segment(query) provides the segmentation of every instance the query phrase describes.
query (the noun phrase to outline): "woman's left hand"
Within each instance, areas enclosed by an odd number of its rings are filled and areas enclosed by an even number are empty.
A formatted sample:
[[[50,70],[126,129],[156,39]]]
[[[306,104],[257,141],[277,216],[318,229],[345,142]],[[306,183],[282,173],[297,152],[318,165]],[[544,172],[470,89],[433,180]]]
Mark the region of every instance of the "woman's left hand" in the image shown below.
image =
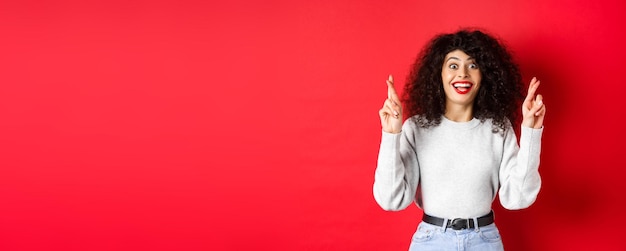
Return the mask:
[[[546,110],[542,95],[538,94],[535,98],[535,93],[540,84],[540,80],[539,82],[534,76],[529,86],[528,93],[522,105],[522,113],[523,117],[522,126],[538,129],[542,128]]]

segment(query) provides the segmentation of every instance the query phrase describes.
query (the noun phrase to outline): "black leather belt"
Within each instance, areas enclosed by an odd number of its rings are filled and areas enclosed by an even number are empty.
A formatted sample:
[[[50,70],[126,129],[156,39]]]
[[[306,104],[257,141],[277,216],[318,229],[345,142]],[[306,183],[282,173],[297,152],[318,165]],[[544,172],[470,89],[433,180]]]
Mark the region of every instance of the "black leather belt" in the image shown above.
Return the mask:
[[[474,228],[475,224],[474,219],[465,219],[457,218],[455,219],[448,219],[446,224],[446,228],[450,228],[454,230],[458,230]],[[494,222],[494,218],[493,211],[485,215],[478,218],[477,217],[478,227],[486,226]],[[439,226],[443,226],[444,219],[428,215],[424,213],[422,220],[427,223]]]

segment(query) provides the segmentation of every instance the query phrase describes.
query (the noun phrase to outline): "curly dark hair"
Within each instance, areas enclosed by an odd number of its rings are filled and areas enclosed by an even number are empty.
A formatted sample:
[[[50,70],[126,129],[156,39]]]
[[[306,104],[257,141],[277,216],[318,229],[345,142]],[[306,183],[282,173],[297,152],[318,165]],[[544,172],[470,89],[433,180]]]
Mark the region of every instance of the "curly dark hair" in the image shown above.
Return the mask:
[[[445,57],[448,53],[458,49],[474,58],[482,76],[481,85],[473,104],[473,116],[483,122],[487,119],[492,119],[494,127],[494,133],[498,131],[504,132],[511,123],[517,123],[518,109],[523,99],[522,90],[522,80],[520,71],[503,42],[481,30],[475,29],[462,29],[454,33],[438,35],[429,42],[420,53],[412,67],[405,86],[402,99],[405,107],[407,117],[414,119],[417,125],[424,128],[439,125],[444,114],[446,101],[443,87],[441,74]]]

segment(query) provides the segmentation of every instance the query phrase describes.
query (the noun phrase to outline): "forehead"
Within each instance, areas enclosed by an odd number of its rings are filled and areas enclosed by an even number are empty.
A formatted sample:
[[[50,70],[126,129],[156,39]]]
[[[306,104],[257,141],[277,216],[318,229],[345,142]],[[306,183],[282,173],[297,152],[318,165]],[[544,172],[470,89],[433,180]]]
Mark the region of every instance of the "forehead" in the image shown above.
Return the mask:
[[[445,61],[447,61],[451,59],[458,60],[472,60],[473,58],[465,53],[464,51],[458,49],[453,51],[452,51],[445,55]]]

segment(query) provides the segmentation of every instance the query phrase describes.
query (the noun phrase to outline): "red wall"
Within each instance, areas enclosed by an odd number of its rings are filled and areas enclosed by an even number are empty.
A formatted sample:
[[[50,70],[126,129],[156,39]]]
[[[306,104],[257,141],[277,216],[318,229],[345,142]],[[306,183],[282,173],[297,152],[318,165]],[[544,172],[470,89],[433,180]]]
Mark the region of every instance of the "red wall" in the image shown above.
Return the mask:
[[[618,0],[602,1],[440,1],[242,1],[169,1],[4,1],[0,5],[0,250],[250,250],[406,250],[422,212],[415,205],[401,212],[385,212],[376,205],[371,192],[380,135],[380,124],[377,113],[386,95],[385,78],[393,73],[400,87],[417,52],[435,33],[452,31],[462,26],[480,26],[504,38],[518,59],[526,82],[537,75],[547,106],[541,168],[544,185],[536,203],[530,209],[508,212],[495,203],[497,219],[507,250],[624,250],[622,217],[626,186],[624,175],[624,78],[626,2]]]

